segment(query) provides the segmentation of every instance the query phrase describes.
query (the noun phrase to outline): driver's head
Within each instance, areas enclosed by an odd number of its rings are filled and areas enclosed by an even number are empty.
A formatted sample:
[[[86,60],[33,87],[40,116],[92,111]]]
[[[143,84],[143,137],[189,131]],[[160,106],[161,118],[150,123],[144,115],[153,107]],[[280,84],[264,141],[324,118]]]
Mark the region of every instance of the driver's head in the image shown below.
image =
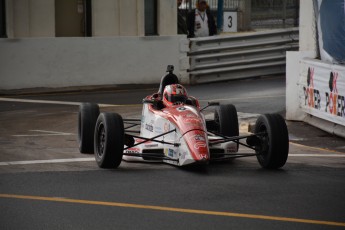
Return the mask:
[[[207,8],[208,7],[207,2],[206,0],[198,0],[197,3],[197,7],[199,11],[204,12]]]
[[[177,7],[180,7],[183,1],[181,0],[177,0]]]
[[[188,97],[186,89],[181,85],[179,84],[172,84],[166,86],[163,93],[163,102],[167,105],[172,105],[172,104],[180,102],[181,103],[185,103]]]

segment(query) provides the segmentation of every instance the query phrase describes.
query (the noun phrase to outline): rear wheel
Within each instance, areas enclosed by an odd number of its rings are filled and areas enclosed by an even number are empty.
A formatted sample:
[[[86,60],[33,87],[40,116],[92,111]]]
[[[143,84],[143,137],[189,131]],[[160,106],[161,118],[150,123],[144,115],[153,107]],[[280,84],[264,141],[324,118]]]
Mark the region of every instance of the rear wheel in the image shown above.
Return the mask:
[[[221,105],[216,108],[214,116],[214,122],[215,132],[228,137],[239,136],[239,127],[238,120],[237,111],[234,105],[230,104],[224,104],[226,105]],[[239,147],[239,144],[237,144],[237,151]]]
[[[97,104],[89,103],[84,103],[80,105],[78,117],[78,137],[79,149],[80,153],[87,153],[91,154],[94,153],[94,135],[95,125],[100,112],[99,110],[99,106]]]
[[[258,161],[263,168],[271,169],[275,169],[280,168],[285,165],[288,157],[289,147],[289,143],[288,132],[286,124],[282,116],[278,114],[266,114],[260,116],[257,120],[255,126],[255,132],[260,140],[260,145],[256,146],[257,150],[256,152]]]
[[[96,161],[99,167],[104,168],[117,168],[120,164],[122,160],[124,143],[124,124],[122,118],[119,114],[113,113],[101,113],[98,118],[96,125],[94,137],[95,145],[94,149]]]
[[[225,136],[231,137],[232,136],[238,136],[239,134],[239,129],[237,111],[234,105],[230,104],[225,104],[227,105],[220,105],[220,106],[216,108],[215,112],[214,119],[216,126],[216,132]]]

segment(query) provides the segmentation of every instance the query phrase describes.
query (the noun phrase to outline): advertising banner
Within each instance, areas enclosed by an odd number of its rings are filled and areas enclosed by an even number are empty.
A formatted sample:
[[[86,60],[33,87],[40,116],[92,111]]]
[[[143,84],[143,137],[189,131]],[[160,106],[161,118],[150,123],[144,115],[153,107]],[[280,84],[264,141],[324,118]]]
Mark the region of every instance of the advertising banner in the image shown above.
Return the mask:
[[[300,105],[303,111],[314,116],[345,126],[345,65],[339,65],[329,64],[313,59],[303,59],[301,62],[299,90]]]
[[[345,0],[318,0],[318,9],[319,11],[317,16],[318,18],[317,24],[319,33],[318,39],[319,43],[321,58],[322,60],[331,62],[336,63],[345,64]]]

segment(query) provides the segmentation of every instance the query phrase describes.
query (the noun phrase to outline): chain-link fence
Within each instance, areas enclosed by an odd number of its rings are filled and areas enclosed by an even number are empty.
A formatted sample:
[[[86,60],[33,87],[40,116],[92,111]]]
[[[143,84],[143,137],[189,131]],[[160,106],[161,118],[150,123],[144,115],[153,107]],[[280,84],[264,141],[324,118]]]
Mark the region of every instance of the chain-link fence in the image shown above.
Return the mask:
[[[295,27],[299,25],[299,0],[251,0],[251,28],[278,28],[291,27]]]
[[[295,27],[299,25],[299,1],[301,0],[223,0],[223,11],[236,11],[240,13],[249,12],[251,21],[249,28],[253,29],[259,29],[276,28]],[[180,10],[184,12],[185,15],[191,10],[196,7],[197,0],[184,0],[181,6],[180,5]],[[212,13],[216,18],[218,15],[218,0],[207,0],[208,4]],[[242,4],[245,2],[246,1],[246,4]]]

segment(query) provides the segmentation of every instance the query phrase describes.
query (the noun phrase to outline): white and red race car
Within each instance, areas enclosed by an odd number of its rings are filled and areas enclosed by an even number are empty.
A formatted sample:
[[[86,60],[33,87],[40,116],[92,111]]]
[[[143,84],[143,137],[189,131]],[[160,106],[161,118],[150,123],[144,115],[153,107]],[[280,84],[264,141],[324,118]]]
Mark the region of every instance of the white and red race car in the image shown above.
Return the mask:
[[[123,119],[118,113],[101,113],[98,104],[84,103],[80,106],[78,122],[78,132],[79,148],[81,153],[94,153],[97,164],[102,168],[116,168],[120,165],[122,160],[130,161],[135,160],[154,162],[163,162],[179,166],[185,166],[195,164],[207,164],[213,161],[219,161],[242,157],[256,156],[260,165],[264,168],[275,169],[284,166],[287,160],[289,149],[288,131],[284,119],[278,114],[269,114],[261,115],[256,121],[254,134],[239,136],[239,128],[236,108],[232,105],[221,105],[217,103],[210,103],[204,108],[200,108],[198,101],[193,97],[188,96],[184,87],[178,84],[178,78],[173,73],[173,66],[168,66],[167,74],[162,78],[159,92],[146,97],[143,101],[143,107],[141,119]],[[207,120],[203,112],[208,106],[215,106],[214,119]],[[251,153],[238,153],[239,144],[255,151]]]

